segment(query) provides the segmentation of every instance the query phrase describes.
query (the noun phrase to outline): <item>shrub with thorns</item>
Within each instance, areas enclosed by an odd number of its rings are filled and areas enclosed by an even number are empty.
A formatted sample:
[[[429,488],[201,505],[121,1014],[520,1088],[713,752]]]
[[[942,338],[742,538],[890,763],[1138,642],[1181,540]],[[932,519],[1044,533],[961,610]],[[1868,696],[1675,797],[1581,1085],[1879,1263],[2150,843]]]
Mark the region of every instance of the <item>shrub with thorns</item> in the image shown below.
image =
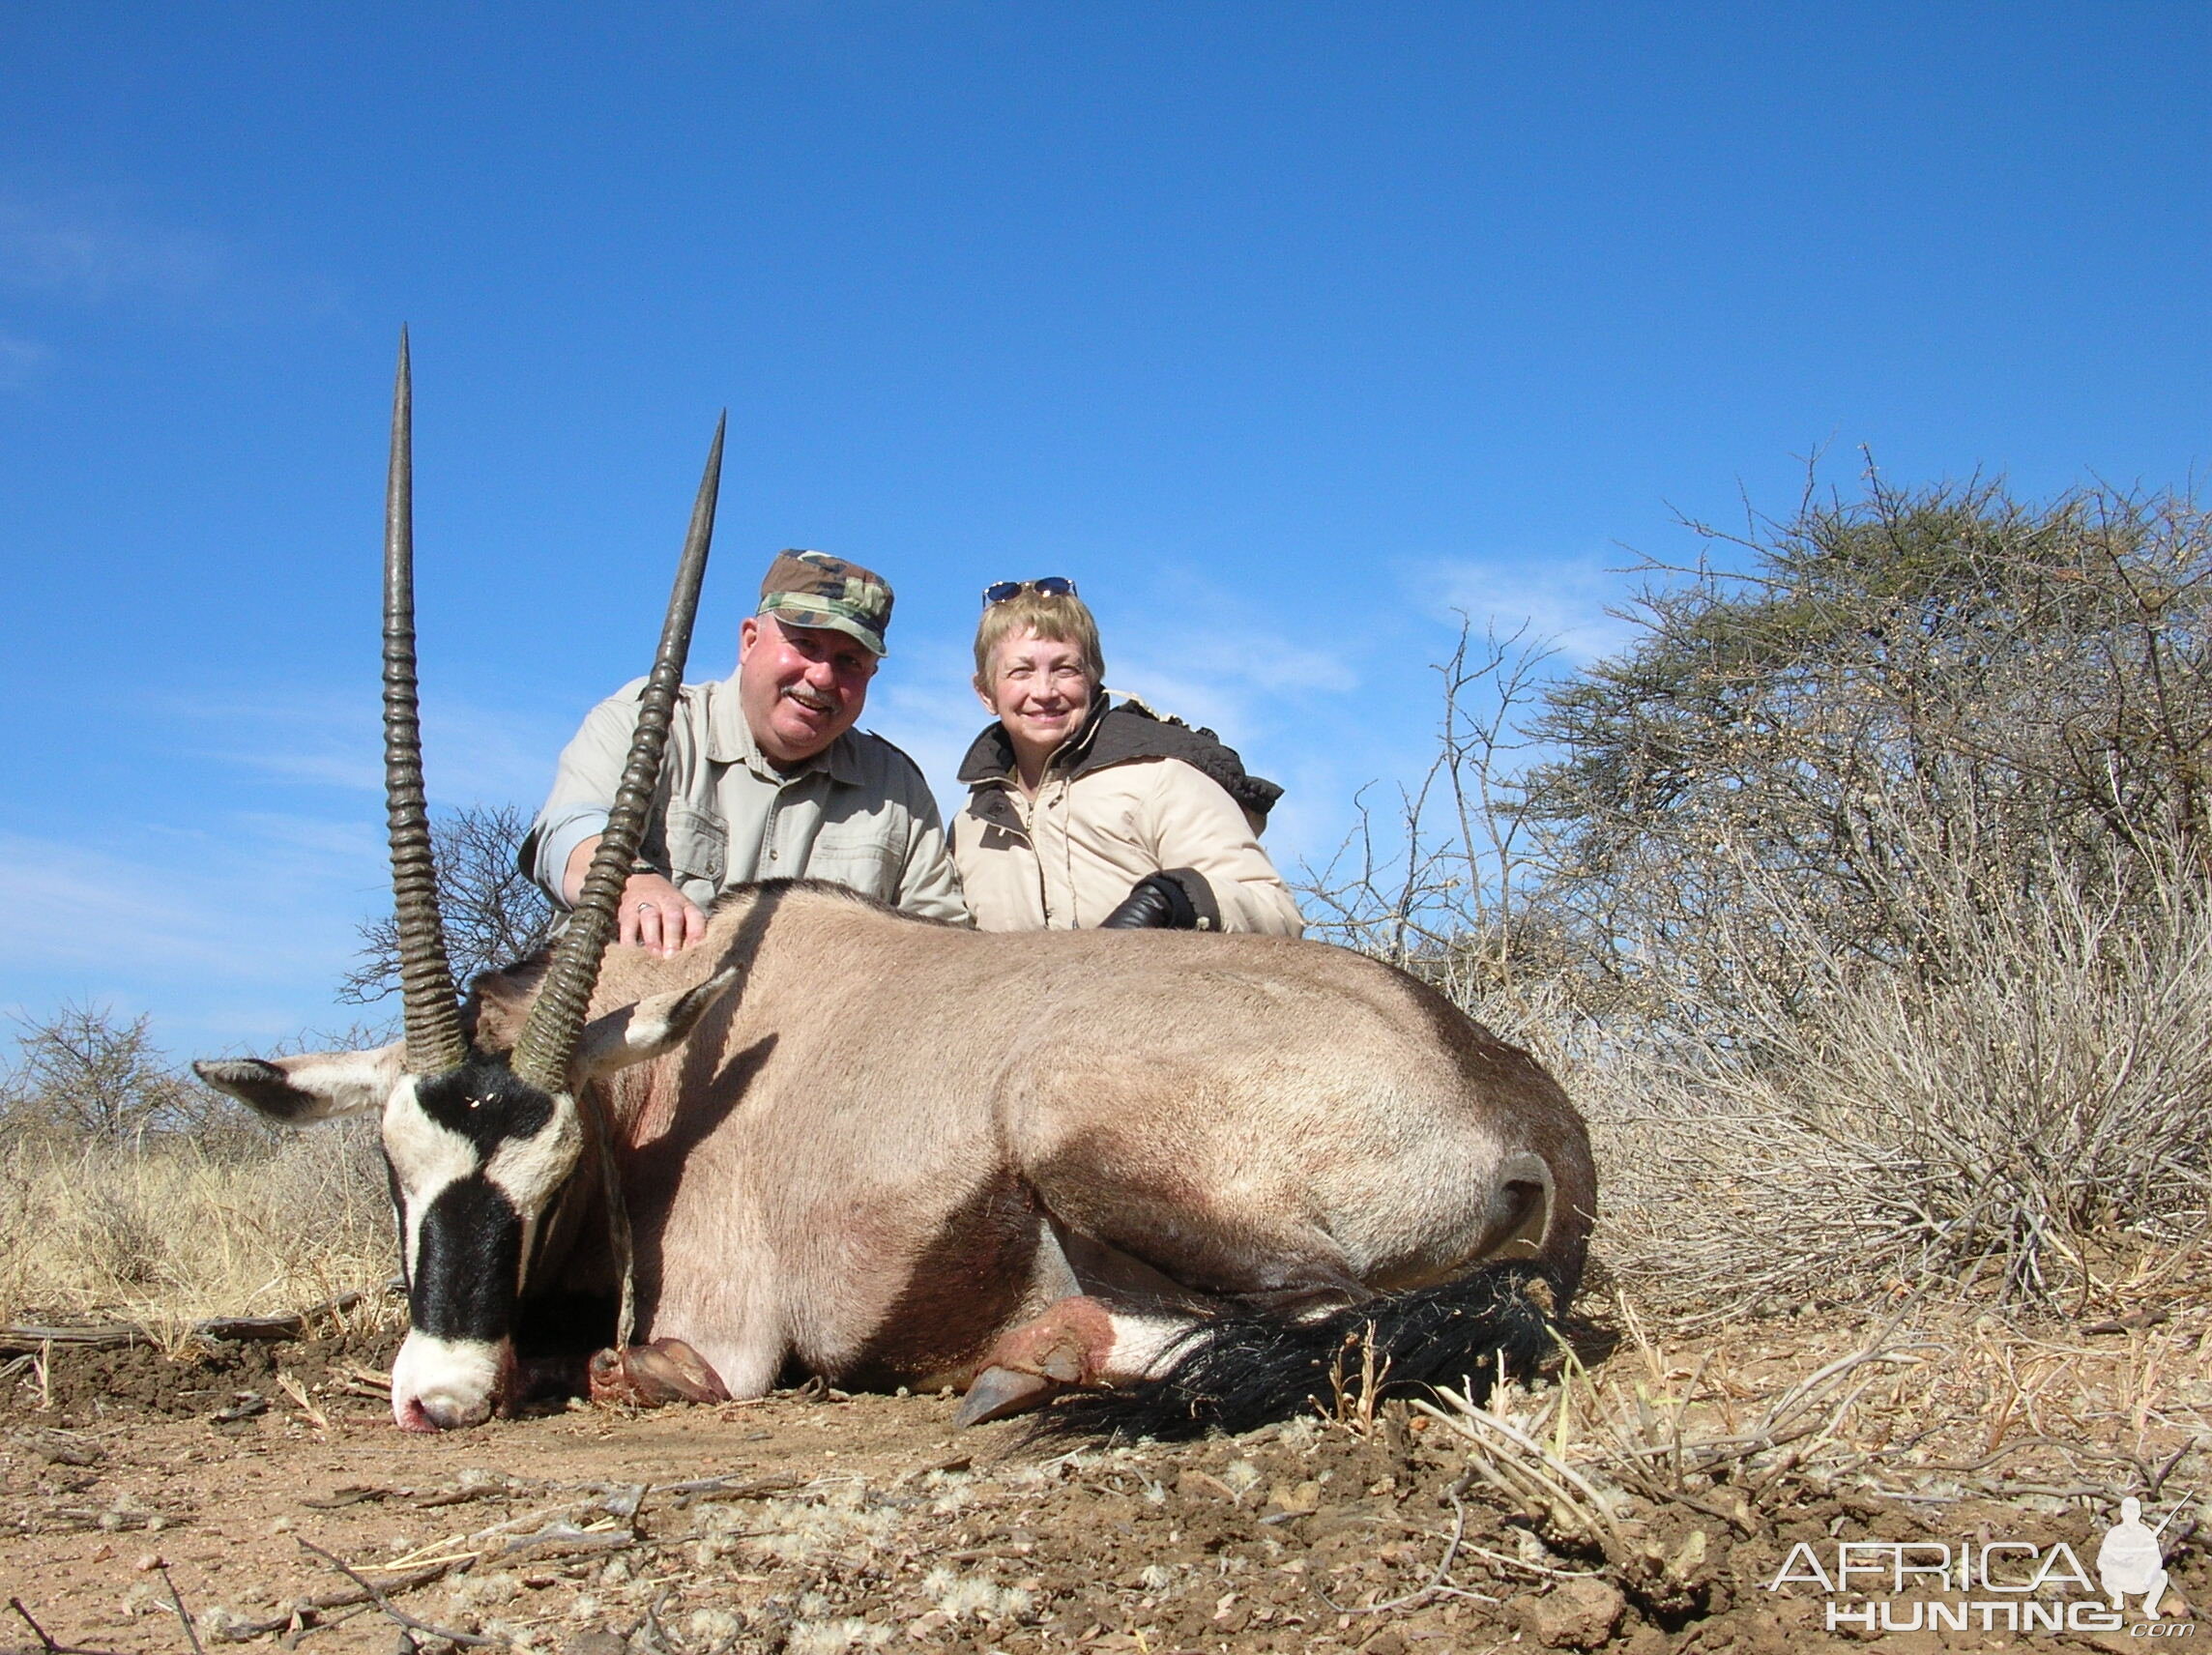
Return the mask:
[[[1464,633],[1442,673],[1439,755],[1387,827],[1370,817],[1302,891],[1323,931],[1427,976],[1559,1068],[1598,1128],[1609,1193],[1599,1248],[1655,1298],[1727,1311],[1869,1295],[1936,1279],[2033,1298],[2088,1289],[2091,1253],[2115,1232],[2169,1240],[2201,1226],[2212,1162],[2199,1122],[2212,1096],[2207,949],[2212,946],[2212,820],[2203,754],[2212,750],[2212,525],[2189,502],[2094,491],[2030,506],[1989,482],[1899,491],[1871,479],[1857,500],[1807,498],[1794,517],[1732,535],[1689,525],[1737,567],[1648,566],[1629,648],[1580,672],[1558,675],[1541,644]]]

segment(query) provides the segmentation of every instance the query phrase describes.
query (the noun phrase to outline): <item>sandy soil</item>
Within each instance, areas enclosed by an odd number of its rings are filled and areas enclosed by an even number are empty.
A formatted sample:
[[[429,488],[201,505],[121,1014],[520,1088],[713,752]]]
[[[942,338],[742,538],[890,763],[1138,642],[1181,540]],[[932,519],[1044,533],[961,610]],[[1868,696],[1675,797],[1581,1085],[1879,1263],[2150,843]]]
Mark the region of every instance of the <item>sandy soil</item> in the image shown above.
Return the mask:
[[[315,1651],[500,1646],[580,1655],[705,1655],[876,1649],[1172,1651],[1364,1649],[1370,1655],[1528,1647],[1758,1652],[1846,1647],[1864,1640],[1822,1631],[1819,1595],[1765,1589],[1796,1541],[1941,1541],[2030,1531],[2067,1540],[2089,1558],[2102,1525],[2068,1489],[1992,1501],[1960,1485],[1927,1497],[1887,1498],[1783,1466],[1733,1485],[1725,1472],[1618,1505],[1619,1535],[1600,1547],[1560,1509],[1512,1495],[1474,1474],[1465,1439],[1397,1404],[1366,1422],[1311,1420],[1191,1445],[1040,1450],[1014,1421],[955,1434],[946,1398],[785,1393],[760,1403],[636,1414],[573,1408],[435,1438],[400,1435],[364,1377],[390,1360],[386,1339],[216,1347],[175,1362],[147,1348],[55,1355],[44,1373],[18,1362],[0,1398],[0,1595],[9,1599],[0,1647],[53,1650],[182,1651],[238,1640]],[[1880,1647],[2146,1647],[2142,1636],[1973,1634],[1877,1633]],[[2212,1605],[2212,1577],[2194,1542],[2171,1560],[2179,1599]],[[2166,1437],[2198,1469],[2212,1441],[2201,1418]]]

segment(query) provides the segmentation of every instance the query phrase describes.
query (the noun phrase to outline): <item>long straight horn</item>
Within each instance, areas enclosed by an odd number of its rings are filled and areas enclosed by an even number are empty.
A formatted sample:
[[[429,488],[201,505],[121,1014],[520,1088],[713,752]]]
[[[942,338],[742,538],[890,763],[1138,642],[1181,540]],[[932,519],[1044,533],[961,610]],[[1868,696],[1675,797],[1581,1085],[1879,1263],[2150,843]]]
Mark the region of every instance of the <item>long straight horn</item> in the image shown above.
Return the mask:
[[[393,881],[408,1070],[417,1074],[438,1074],[458,1066],[466,1057],[466,1044],[442,932],[422,772],[418,704],[412,570],[411,369],[407,334],[402,329],[394,392],[386,514],[383,670],[389,838]]]
[[[568,1085],[568,1069],[605,950],[616,932],[619,902],[644,832],[685,661],[713,533],[727,415],[718,421],[696,500],[655,665],[643,692],[631,749],[600,841],[582,886],[575,912],[558,945],[544,983],[512,1052],[511,1072],[544,1091],[565,1091]]]

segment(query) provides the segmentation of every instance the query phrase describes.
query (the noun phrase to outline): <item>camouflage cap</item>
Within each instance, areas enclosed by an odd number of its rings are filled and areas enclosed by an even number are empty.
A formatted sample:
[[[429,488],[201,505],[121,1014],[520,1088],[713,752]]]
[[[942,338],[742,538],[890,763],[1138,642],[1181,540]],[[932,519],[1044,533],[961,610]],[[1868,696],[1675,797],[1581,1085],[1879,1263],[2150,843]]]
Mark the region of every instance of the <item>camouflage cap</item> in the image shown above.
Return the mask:
[[[787,549],[776,556],[763,582],[757,615],[772,616],[792,625],[834,629],[853,637],[878,656],[888,653],[884,636],[893,606],[893,592],[883,578],[859,565],[814,550]]]

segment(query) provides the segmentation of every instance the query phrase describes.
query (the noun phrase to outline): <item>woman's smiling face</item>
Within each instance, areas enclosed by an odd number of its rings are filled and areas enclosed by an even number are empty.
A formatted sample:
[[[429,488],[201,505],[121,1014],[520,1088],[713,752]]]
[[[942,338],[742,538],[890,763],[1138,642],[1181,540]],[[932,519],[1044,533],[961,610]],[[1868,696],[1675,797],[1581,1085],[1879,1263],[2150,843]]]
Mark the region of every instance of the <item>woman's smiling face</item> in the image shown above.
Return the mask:
[[[1040,637],[1027,629],[1003,641],[993,652],[988,679],[975,683],[980,698],[1006,730],[1025,778],[1030,780],[1055,749],[1080,728],[1093,701],[1096,687],[1078,645]]]

